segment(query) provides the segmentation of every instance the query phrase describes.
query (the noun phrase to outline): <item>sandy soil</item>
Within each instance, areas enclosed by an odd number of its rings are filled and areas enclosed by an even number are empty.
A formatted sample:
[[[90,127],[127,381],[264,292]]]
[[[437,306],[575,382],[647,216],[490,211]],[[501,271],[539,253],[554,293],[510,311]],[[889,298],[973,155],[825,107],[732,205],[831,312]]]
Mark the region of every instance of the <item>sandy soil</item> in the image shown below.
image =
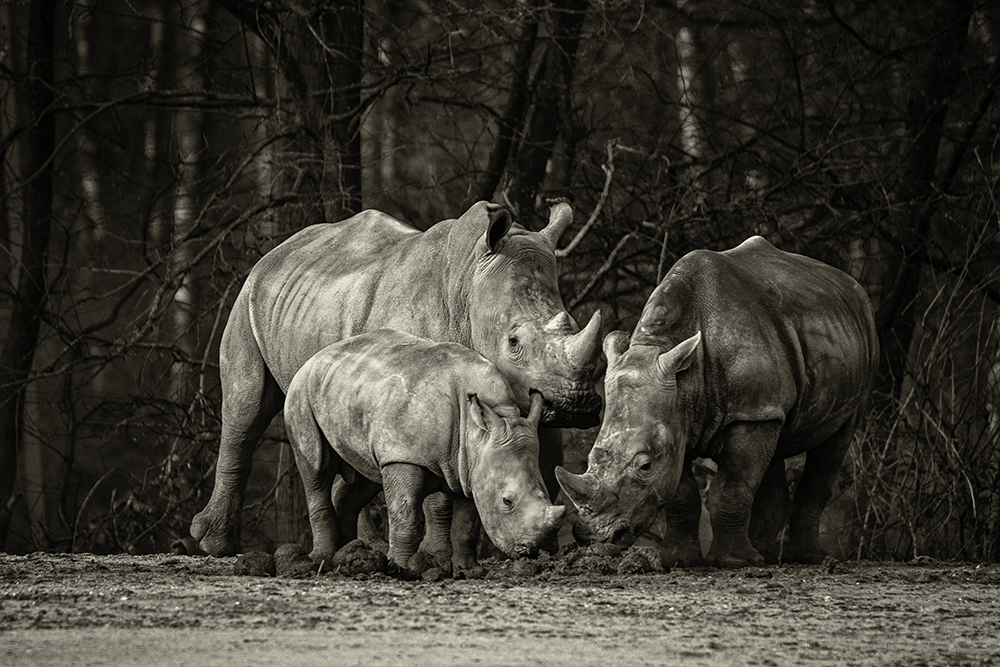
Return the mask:
[[[828,562],[822,566],[780,566],[729,571],[706,568],[680,569],[658,574],[625,574],[613,561],[565,568],[556,563],[488,563],[483,578],[471,580],[403,581],[383,575],[236,576],[237,559],[165,555],[127,556],[36,554],[25,556],[0,555],[0,664],[12,667],[23,665],[365,665],[713,665],[1000,665],[1000,566],[925,561],[906,564]]]

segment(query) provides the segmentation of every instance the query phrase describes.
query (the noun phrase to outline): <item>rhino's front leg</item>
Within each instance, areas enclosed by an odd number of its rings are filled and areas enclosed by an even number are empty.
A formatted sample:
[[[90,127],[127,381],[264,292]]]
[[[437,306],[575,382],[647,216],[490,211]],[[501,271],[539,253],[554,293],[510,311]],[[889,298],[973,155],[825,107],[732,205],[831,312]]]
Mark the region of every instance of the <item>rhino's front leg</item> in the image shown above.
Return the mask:
[[[482,523],[473,500],[462,496],[454,496],[452,506],[451,539],[453,550],[451,560],[454,573],[470,570],[477,564],[477,552]]]
[[[698,484],[692,469],[692,462],[685,461],[677,488],[665,507],[667,531],[659,547],[664,563],[672,568],[674,565],[691,566],[698,564],[702,559],[699,531],[702,503]]]
[[[387,555],[389,562],[402,570],[406,570],[410,557],[417,552],[421,539],[422,502],[426,495],[425,484],[429,471],[419,466],[403,463],[393,463],[382,467],[383,487],[388,517],[389,549]]]
[[[767,422],[740,422],[730,425],[724,434],[719,452],[712,455],[718,465],[718,471],[709,493],[709,507],[712,521],[713,541],[707,557],[709,561],[721,567],[764,566],[764,559],[750,543],[748,532],[752,506],[757,489],[770,463],[776,448],[780,425],[777,421]]]
[[[425,530],[420,550],[433,556],[438,565],[447,571],[451,570],[454,550],[452,540],[453,513],[455,498],[450,494],[442,492],[430,493],[424,500],[423,509],[425,524]]]

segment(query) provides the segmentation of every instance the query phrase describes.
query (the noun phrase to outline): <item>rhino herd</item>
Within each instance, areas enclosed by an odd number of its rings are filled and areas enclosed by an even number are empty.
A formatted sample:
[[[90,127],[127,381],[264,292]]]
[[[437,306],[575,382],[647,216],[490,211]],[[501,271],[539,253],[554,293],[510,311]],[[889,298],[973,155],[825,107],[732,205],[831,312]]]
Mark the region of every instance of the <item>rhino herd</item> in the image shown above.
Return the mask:
[[[406,572],[419,547],[449,571],[474,566],[480,524],[497,547],[514,558],[556,548],[566,507],[554,504],[559,491],[578,511],[573,533],[578,542],[631,543],[665,510],[668,530],[659,547],[668,564],[710,563],[731,568],[783,561],[820,562],[819,523],[872,383],[878,355],[872,308],[862,288],[846,274],[821,262],[778,250],[757,236],[726,252],[694,251],[680,259],[650,296],[633,334],[613,331],[604,338],[606,406],[593,386],[601,331],[600,311],[581,329],[563,306],[557,284],[556,243],[573,218],[567,203],[552,207],[548,225],[537,233],[524,229],[500,206],[480,201],[461,216],[420,232],[378,211],[365,211],[343,222],[308,226],[264,256],[252,269],[232,309],[220,346],[223,425],[213,494],[191,523],[191,535],[213,556],[239,552],[242,508],[254,450],[271,419],[282,409],[304,487],[313,539],[312,559],[324,560],[358,535],[358,514],[381,489],[388,513],[388,561]],[[601,424],[584,474],[565,471],[557,427],[585,428]],[[698,457],[711,458],[719,467],[708,498],[714,539],[704,555],[697,534],[702,502],[691,464]],[[807,451],[802,476],[791,498],[785,480],[785,459]],[[778,538],[787,522],[787,542]]]

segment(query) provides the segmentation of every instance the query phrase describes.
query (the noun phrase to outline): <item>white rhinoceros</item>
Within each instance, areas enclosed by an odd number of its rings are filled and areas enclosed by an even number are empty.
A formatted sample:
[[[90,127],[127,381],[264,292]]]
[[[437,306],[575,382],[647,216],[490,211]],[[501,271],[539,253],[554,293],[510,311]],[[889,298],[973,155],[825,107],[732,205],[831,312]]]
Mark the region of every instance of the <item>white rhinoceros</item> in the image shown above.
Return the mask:
[[[539,469],[537,428],[542,409],[541,394],[534,393],[528,418],[521,417],[513,392],[497,367],[477,352],[455,343],[438,343],[387,328],[353,337],[328,345],[309,359],[295,375],[286,395],[284,415],[305,490],[313,539],[312,560],[331,560],[337,548],[357,537],[358,511],[384,487],[388,521],[388,559],[405,570],[421,539],[420,509],[426,495],[439,490],[455,498],[454,511],[474,520],[477,511],[487,533],[495,545],[510,556],[530,556],[557,534],[566,507],[551,505]],[[455,539],[452,562],[458,571],[474,566],[479,532],[466,530]],[[330,494],[336,474],[346,479],[351,500],[335,510]]]
[[[607,409],[585,473],[577,476],[557,467],[559,484],[580,512],[574,532],[581,541],[633,539],[648,527],[660,509],[666,508],[669,531],[661,547],[667,563],[701,561],[698,531],[702,500],[690,464],[695,457],[711,458],[719,467],[708,496],[714,537],[707,558],[720,566],[760,565],[777,559],[777,535],[790,515],[789,540],[782,557],[787,561],[817,562],[824,557],[818,542],[818,524],[873,382],[878,360],[878,344],[871,304],[862,287],[848,275],[817,260],[778,250],[759,236],[725,252],[698,250],[681,257],[650,296],[632,336],[614,331],[605,338]],[[805,467],[791,504],[785,477],[785,458],[807,451]]]
[[[458,219],[442,221],[423,233],[381,212],[368,210],[339,223],[315,224],[300,231],[262,257],[249,274],[232,309],[221,343],[222,430],[214,490],[208,504],[192,521],[191,534],[212,555],[230,555],[239,551],[242,508],[254,450],[266,427],[281,408],[285,392],[296,371],[316,352],[332,342],[377,329],[392,328],[440,342],[455,342],[474,349],[496,364],[510,385],[521,412],[527,414],[532,389],[543,395],[542,425],[587,427],[598,424],[601,402],[593,385],[593,369],[600,331],[599,311],[582,332],[564,308],[557,286],[555,244],[573,216],[566,203],[553,207],[549,224],[539,232],[531,232],[514,223],[505,208],[480,201]],[[556,492],[553,470],[562,453],[542,446],[543,475]]]

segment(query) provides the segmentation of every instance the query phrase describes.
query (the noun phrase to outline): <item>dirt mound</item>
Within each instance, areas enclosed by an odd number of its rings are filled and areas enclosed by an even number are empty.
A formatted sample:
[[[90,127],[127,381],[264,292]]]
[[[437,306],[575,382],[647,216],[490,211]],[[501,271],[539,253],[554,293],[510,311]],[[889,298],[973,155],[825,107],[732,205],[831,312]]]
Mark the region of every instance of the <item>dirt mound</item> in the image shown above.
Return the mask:
[[[438,581],[450,578],[500,580],[550,576],[663,574],[669,571],[655,548],[646,546],[633,546],[626,550],[610,544],[595,544],[585,548],[572,544],[563,546],[555,555],[543,552],[536,558],[502,559],[486,558],[474,568],[453,572],[448,564],[438,564],[430,554],[419,552],[411,557],[405,570],[392,567],[383,553],[369,547],[360,540],[354,540],[337,551],[331,562],[314,563],[299,545],[289,544],[279,547],[273,556],[263,552],[250,552],[237,557],[233,567],[233,574],[242,576],[301,578],[320,576],[337,577],[387,576],[408,580]]]

